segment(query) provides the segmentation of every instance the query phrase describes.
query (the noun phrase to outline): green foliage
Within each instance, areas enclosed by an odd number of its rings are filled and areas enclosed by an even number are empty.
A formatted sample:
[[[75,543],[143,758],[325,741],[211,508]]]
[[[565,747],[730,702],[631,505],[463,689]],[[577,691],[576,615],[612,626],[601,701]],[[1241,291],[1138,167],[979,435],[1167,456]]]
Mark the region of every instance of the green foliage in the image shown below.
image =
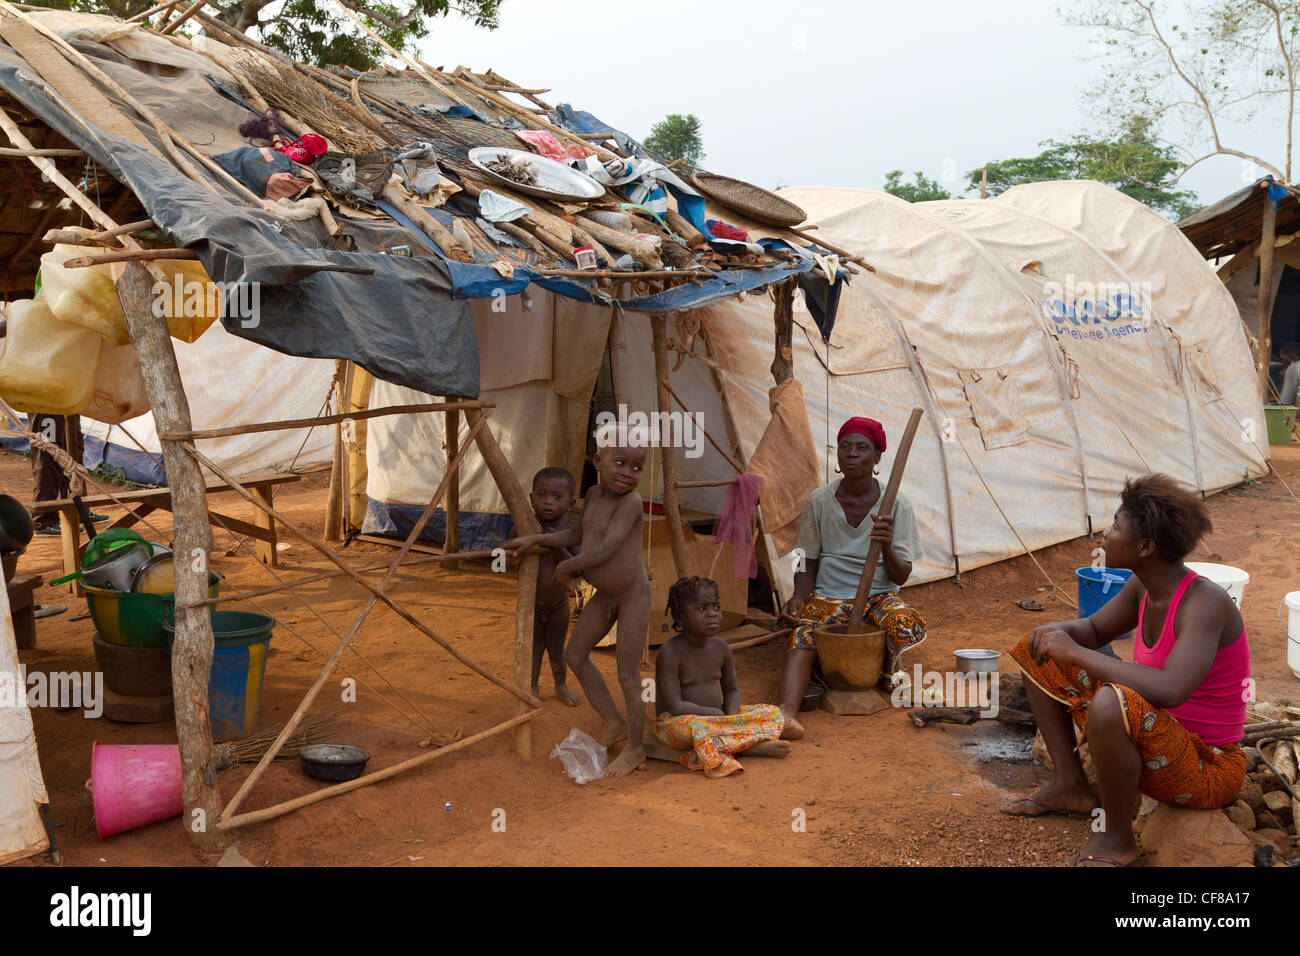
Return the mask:
[[[642,145],[670,161],[680,158],[685,159],[690,166],[697,166],[704,157],[700,120],[693,114],[681,114],[673,113],[667,115],[664,120],[653,125],[650,133]]]
[[[1183,169],[1172,148],[1159,146],[1152,138],[1151,120],[1142,116],[1127,117],[1119,137],[1111,140],[1099,140],[1080,134],[1066,141],[1046,140],[1039,144],[1047,148],[1037,156],[988,162],[988,196],[995,196],[1018,184],[1054,180],[1090,179],[1105,183],[1133,198],[1177,220],[1187,217],[1198,208],[1195,192],[1173,189],[1173,182]],[[968,172],[970,188],[979,191],[985,166]]]
[[[903,174],[901,170],[897,169],[887,172],[883,190],[910,202],[918,202],[934,200],[944,200],[953,198],[949,192],[943,189],[937,181],[928,178],[920,171],[914,172],[914,183],[906,183],[902,181]]]
[[[298,60],[321,65],[341,65],[363,70],[376,67],[386,54],[382,47],[362,32],[331,0],[264,0],[211,0],[203,11],[238,30],[250,33],[257,40]],[[347,0],[347,6],[396,49],[406,51],[430,32],[430,20],[453,12],[488,30],[498,27],[500,0],[399,0],[395,3],[384,0]],[[127,19],[157,4],[149,0],[45,0],[40,5],[57,9],[109,14]],[[180,31],[188,32],[188,23]]]
[[[105,463],[101,463],[93,469],[92,474],[102,481],[118,485],[128,490],[135,489],[139,485],[128,479],[122,467]]]

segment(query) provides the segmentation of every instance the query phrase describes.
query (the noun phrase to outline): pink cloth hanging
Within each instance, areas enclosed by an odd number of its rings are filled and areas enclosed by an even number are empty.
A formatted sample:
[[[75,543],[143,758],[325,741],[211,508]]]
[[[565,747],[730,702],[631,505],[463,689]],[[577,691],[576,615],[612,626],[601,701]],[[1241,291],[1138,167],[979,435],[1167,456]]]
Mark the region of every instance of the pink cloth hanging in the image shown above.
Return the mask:
[[[715,543],[729,542],[733,544],[733,578],[753,578],[757,572],[756,549],[752,540],[751,527],[755,508],[758,502],[760,489],[764,479],[762,475],[746,473],[738,476],[736,483],[729,486],[715,528],[714,539]]]
[[[515,135],[526,143],[536,152],[545,157],[564,163],[574,159],[580,160],[596,154],[593,149],[576,144],[561,144],[551,132],[546,130],[516,130]]]

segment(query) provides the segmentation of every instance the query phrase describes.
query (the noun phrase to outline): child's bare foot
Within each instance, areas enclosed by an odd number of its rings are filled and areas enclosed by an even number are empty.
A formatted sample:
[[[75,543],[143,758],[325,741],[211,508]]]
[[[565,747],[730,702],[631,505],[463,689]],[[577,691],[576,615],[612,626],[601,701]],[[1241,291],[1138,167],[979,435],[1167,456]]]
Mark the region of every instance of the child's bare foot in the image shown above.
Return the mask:
[[[572,707],[577,707],[580,703],[579,698],[563,684],[557,684],[555,689],[557,698],[566,705]]]
[[[783,758],[788,756],[792,748],[786,740],[773,740],[763,741],[741,752],[746,756],[751,756]]]
[[[598,739],[599,744],[606,747],[611,747],[620,740],[627,737],[628,730],[626,722],[621,719],[617,723],[611,724],[607,724],[602,734]]]
[[[617,758],[606,767],[603,777],[620,777],[628,774],[638,769],[644,769],[646,765],[646,753],[642,744],[629,741]]]
[[[1005,814],[1015,816],[1065,815],[1086,819],[1098,805],[1098,799],[1085,781],[1078,785],[1064,785],[1053,779],[1032,795],[1014,800],[999,808]]]
[[[801,723],[796,719],[792,717],[786,717],[783,731],[780,735],[780,740],[799,740],[803,738],[805,734],[805,729]]]

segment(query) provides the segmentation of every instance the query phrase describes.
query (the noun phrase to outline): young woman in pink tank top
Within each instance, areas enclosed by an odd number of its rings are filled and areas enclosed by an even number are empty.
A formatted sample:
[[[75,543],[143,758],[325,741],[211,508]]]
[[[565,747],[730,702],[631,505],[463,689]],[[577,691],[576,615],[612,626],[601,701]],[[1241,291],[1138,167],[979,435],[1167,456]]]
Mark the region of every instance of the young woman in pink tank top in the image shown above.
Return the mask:
[[[1126,481],[1113,525],[1102,542],[1107,566],[1134,571],[1118,595],[1088,618],[1044,625],[1027,634],[1011,653],[1025,674],[1027,695],[1055,767],[1050,781],[1036,793],[1005,805],[1001,811],[1017,817],[1061,813],[1100,817],[1101,829],[1070,859],[1071,866],[1114,866],[1134,863],[1141,854],[1130,827],[1138,791],[1168,804],[1191,808],[1220,808],[1234,801],[1245,777],[1246,760],[1238,745],[1244,727],[1250,684],[1250,651],[1242,618],[1226,590],[1188,570],[1183,561],[1211,527],[1202,499],[1163,474]],[[1097,650],[1134,628],[1134,664],[1121,661]],[[1088,741],[1097,778],[1095,793],[1078,759],[1073,721]]]

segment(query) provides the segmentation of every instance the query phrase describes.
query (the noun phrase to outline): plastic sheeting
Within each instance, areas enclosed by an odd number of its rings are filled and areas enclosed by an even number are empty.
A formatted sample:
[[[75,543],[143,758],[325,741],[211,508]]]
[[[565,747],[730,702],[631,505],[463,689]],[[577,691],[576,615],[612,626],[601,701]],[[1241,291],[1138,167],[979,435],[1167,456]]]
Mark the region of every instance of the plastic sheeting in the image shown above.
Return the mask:
[[[0,572],[0,696],[0,757],[0,864],[26,858],[47,848],[49,844],[37,807],[48,802],[38,755],[31,715],[25,699],[17,691],[24,686],[20,671],[6,583]]]

